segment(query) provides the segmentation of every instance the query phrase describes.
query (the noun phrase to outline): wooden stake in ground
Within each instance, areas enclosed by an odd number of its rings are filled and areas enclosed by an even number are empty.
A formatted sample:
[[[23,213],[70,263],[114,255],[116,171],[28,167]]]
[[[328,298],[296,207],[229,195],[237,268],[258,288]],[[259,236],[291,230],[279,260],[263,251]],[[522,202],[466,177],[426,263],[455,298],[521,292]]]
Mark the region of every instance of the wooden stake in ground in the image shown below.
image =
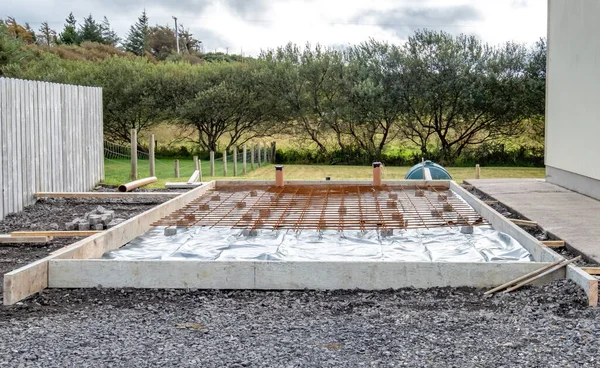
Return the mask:
[[[137,134],[136,129],[131,129],[131,150],[130,154],[131,162],[131,180],[137,180],[137,170],[138,166],[137,159]]]
[[[256,144],[257,158],[257,165],[260,169],[261,165],[261,156],[260,143],[258,143]]]
[[[515,290],[532,282],[557,270],[570,264],[582,258],[582,256],[578,256],[570,260],[565,260],[559,264],[555,266],[540,274],[525,280],[516,285],[509,288],[504,291],[504,293],[507,293],[511,291]]]
[[[247,172],[247,146],[248,145],[244,144],[243,149],[243,162],[242,173],[244,176]]]
[[[210,153],[210,176],[213,177],[214,177],[215,171],[215,153],[216,152],[212,151]]]
[[[151,135],[151,137],[149,143],[149,176],[152,177],[156,176],[155,173],[155,140],[154,135]]]
[[[237,147],[234,146],[233,149],[233,158],[232,156],[233,162],[233,176],[236,177],[237,175]]]
[[[251,145],[251,151],[250,155],[251,159],[251,170],[255,169],[254,168],[255,159],[254,161],[255,154],[255,150],[254,145]]]
[[[480,179],[480,165],[478,164],[476,164],[475,169],[475,179]]]
[[[488,295],[494,293],[526,279],[536,275],[549,269],[563,262],[563,260],[560,260],[555,262],[548,265],[544,266],[537,270],[531,272],[516,279],[510,281],[506,283],[485,292],[484,295]]]
[[[194,166],[194,171],[200,170],[199,169],[199,163],[198,156],[193,156]]]
[[[179,160],[174,160],[174,176],[175,178],[179,178],[180,176],[179,164]]]
[[[227,150],[224,150],[223,155],[223,173],[226,178],[227,175]]]
[[[198,160],[198,166],[199,176],[198,181],[201,182],[203,181],[202,175],[202,171],[201,162],[202,161]]]

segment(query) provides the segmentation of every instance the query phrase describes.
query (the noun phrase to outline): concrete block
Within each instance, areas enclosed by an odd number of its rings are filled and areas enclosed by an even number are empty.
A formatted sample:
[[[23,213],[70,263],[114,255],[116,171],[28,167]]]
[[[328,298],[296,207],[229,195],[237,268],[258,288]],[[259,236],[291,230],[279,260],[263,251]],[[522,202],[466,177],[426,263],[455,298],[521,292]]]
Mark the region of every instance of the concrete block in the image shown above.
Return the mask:
[[[210,207],[208,203],[204,203],[199,206],[199,210],[204,211],[208,211]]]
[[[252,197],[256,197],[258,194],[257,195],[257,190],[251,190],[250,192],[250,196]]]
[[[101,224],[105,226],[113,219],[113,215],[111,214],[104,214],[102,215],[101,216]]]
[[[461,226],[461,233],[466,234],[473,234],[473,227],[471,226]]]
[[[90,224],[86,221],[81,221],[77,223],[77,226],[78,230],[90,230]]]
[[[164,235],[167,236],[171,236],[176,235],[177,231],[176,227],[172,227],[166,227],[164,230]]]
[[[65,227],[67,231],[73,231],[77,229],[78,225],[78,223],[74,221],[73,222],[69,222],[65,223]]]
[[[94,230],[104,230],[104,225],[101,223],[98,224],[94,225],[91,228]]]
[[[101,223],[102,221],[102,215],[96,214],[90,214],[87,220],[91,227]]]
[[[246,207],[246,203],[245,201],[241,201],[237,203],[237,208],[244,208]]]

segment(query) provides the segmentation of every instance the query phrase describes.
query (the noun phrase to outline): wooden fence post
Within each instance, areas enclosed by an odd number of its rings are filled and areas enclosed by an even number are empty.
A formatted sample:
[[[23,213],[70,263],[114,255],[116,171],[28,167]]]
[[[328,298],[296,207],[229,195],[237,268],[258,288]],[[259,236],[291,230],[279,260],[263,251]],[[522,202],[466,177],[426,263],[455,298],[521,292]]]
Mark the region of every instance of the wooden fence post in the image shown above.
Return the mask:
[[[263,141],[263,145],[264,159],[263,161],[265,164],[268,163],[267,154],[267,146],[266,142]]]
[[[198,156],[193,156],[194,166],[194,171],[199,170],[199,163]]]
[[[202,161],[198,160],[198,165],[199,177],[198,181],[201,182],[202,182],[202,171],[201,162]]]
[[[271,163],[274,164],[275,164],[276,158],[276,142],[274,141],[272,142],[271,143]]]
[[[174,163],[174,172],[175,178],[179,178],[180,177],[179,160],[175,160]]]
[[[223,155],[223,172],[224,176],[227,176],[227,150],[224,150]]]
[[[247,146],[248,145],[244,144],[243,149],[243,164],[242,173],[244,176],[247,172]]]
[[[131,180],[137,180],[137,171],[138,167],[137,156],[137,132],[135,129],[131,129],[131,163],[131,174],[130,176]]]
[[[237,147],[234,146],[233,149],[233,176],[236,177],[237,175]]]
[[[257,158],[257,164],[260,169],[261,165],[261,155],[260,142],[256,144]]]
[[[475,169],[475,179],[480,179],[480,165],[478,164],[476,164]]]
[[[250,147],[251,151],[250,155],[251,161],[251,170],[255,169],[254,168],[254,153],[255,151],[254,146],[252,143]]]
[[[214,177],[215,171],[215,153],[214,151],[210,151],[210,176],[213,177]]]
[[[149,176],[156,176],[155,167],[155,140],[154,135],[151,135],[151,137],[149,143]]]

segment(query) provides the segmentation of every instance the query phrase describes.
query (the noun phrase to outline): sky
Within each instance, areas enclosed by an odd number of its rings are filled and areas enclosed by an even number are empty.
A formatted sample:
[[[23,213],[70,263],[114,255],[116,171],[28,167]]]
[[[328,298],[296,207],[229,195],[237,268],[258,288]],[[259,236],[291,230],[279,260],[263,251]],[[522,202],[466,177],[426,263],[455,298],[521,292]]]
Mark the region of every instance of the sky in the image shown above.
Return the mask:
[[[205,52],[218,51],[257,56],[261,50],[273,48],[291,42],[302,45],[308,42],[337,47],[360,43],[372,38],[393,43],[403,43],[416,29],[442,30],[452,34],[473,34],[492,45],[510,41],[533,43],[546,35],[547,0],[164,0],[160,1],[144,0],[80,0],[76,1],[56,0],[0,0],[0,17],[13,16],[20,24],[29,23],[36,31],[42,22],[47,21],[52,28],[60,32],[70,11],[81,23],[84,16],[91,14],[98,20],[106,16],[120,37],[124,38],[141,13],[145,8],[151,24],[173,25],[172,15],[198,39],[202,41]]]

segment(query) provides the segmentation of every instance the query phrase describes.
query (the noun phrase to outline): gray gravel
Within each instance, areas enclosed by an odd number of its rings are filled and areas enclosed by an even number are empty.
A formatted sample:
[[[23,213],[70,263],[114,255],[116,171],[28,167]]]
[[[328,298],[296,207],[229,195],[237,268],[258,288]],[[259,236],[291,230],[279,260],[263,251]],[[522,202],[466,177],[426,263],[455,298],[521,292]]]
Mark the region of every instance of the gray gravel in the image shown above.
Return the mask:
[[[332,292],[190,291],[89,289],[85,290],[49,290],[15,307],[0,307],[0,366],[153,367],[330,367],[379,366],[448,367],[600,367],[600,308],[586,308],[584,293],[569,281],[560,281],[540,288],[529,287],[517,292],[485,298],[480,290],[439,288],[424,290],[408,289],[376,292],[342,291]]]

